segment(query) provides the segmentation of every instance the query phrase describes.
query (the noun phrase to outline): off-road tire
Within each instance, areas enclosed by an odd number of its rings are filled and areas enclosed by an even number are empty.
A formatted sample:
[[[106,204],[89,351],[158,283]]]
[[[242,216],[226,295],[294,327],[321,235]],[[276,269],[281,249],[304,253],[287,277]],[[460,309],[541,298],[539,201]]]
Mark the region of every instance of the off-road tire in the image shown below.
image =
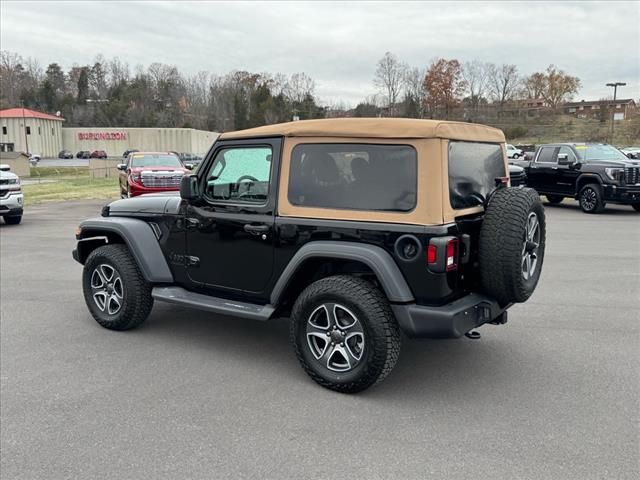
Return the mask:
[[[362,391],[382,381],[392,370],[399,356],[401,340],[399,327],[386,297],[371,283],[361,278],[347,275],[339,275],[319,280],[308,286],[298,297],[293,308],[290,323],[290,337],[299,361],[306,372],[312,379],[325,388],[344,393],[354,393]],[[351,371],[338,373],[327,368],[315,358],[307,341],[307,324],[313,312],[326,302],[336,303],[345,306],[356,316],[364,331],[364,347],[361,360]]]
[[[85,301],[94,319],[105,328],[119,331],[133,329],[145,321],[153,307],[153,299],[151,295],[151,286],[144,278],[136,262],[125,245],[121,244],[114,244],[100,247],[91,252],[86,261],[84,266],[82,282]],[[124,293],[121,307],[117,313],[110,315],[106,311],[101,311],[93,297],[93,291],[91,285],[91,279],[94,272],[99,266],[105,264],[111,266],[121,278]]]
[[[640,212],[640,203],[636,203],[631,205],[634,210],[638,212]]]
[[[6,224],[9,225],[17,225],[21,223],[22,217],[23,216],[5,216],[4,219]]]
[[[547,202],[554,205],[559,204],[563,201],[564,197],[560,195],[546,194],[545,196],[547,200]]]
[[[582,187],[579,193],[578,198],[579,205],[583,212],[593,214],[600,213],[604,211],[606,204],[603,196],[602,187],[596,183],[588,184]],[[588,202],[587,198],[594,200],[594,203]]]
[[[479,261],[481,281],[485,293],[494,298],[502,305],[526,301],[536,288],[540,275],[544,258],[546,225],[544,209],[537,192],[530,188],[502,188],[492,195],[486,210],[479,238]],[[523,277],[523,257],[526,245],[527,225],[532,214],[536,215],[539,226],[539,243],[535,251],[537,263],[532,275],[528,278]]]

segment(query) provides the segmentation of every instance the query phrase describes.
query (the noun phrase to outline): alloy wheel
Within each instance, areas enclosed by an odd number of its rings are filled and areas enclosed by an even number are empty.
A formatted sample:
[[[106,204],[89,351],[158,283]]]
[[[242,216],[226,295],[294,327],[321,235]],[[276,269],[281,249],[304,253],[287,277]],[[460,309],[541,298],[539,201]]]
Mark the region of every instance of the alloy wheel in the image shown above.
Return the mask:
[[[124,292],[122,279],[113,266],[106,264],[100,264],[93,271],[91,277],[91,287],[93,300],[100,311],[112,315],[116,315],[122,308],[124,297]]]
[[[337,303],[325,303],[314,309],[309,317],[306,326],[306,336],[308,345],[313,356],[323,367],[335,372],[347,372],[352,370],[359,364],[363,357],[365,342],[364,330],[360,322],[352,311]]]
[[[534,276],[538,261],[538,250],[540,243],[540,224],[536,213],[531,212],[527,219],[525,237],[523,245],[521,266],[523,278],[527,281]]]
[[[594,189],[590,188],[586,188],[583,192],[580,199],[581,205],[584,210],[589,211],[594,210],[597,204],[597,194]]]

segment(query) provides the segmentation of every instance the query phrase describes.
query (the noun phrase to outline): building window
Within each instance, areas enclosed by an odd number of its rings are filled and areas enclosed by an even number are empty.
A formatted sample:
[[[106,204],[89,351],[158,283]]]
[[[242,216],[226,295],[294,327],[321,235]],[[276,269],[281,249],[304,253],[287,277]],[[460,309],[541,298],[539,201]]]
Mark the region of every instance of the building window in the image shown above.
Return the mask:
[[[2,129],[2,133],[3,135],[7,135],[7,126],[3,126]]]
[[[576,112],[576,108],[569,108],[569,113],[574,113]]]
[[[41,135],[41,128],[39,125],[38,130],[38,134]]]
[[[51,129],[52,136],[55,136],[55,129],[53,126]]]
[[[31,127],[29,126],[24,127],[26,128],[26,134],[29,135],[31,134]]]

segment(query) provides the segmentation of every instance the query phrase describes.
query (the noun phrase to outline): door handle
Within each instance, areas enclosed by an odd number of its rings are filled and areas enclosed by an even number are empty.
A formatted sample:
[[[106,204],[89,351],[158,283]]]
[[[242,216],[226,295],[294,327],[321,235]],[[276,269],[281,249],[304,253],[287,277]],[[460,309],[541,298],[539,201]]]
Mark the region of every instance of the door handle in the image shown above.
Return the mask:
[[[269,232],[270,228],[268,225],[260,224],[262,225],[245,224],[244,227],[244,231],[253,235],[256,235],[265,234]]]

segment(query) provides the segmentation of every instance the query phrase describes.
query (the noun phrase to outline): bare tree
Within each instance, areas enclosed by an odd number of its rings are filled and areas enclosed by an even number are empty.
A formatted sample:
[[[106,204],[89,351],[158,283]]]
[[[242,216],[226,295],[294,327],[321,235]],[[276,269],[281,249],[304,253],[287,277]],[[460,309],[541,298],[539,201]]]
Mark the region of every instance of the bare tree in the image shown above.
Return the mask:
[[[12,106],[18,104],[21,79],[25,68],[22,66],[23,60],[18,54],[4,50],[0,52],[0,94],[2,102]]]
[[[405,73],[407,69],[406,64],[400,62],[396,56],[390,52],[386,52],[385,54],[378,62],[374,77],[374,85],[386,94],[389,110],[389,114],[393,116],[395,105],[400,95],[406,77]]]
[[[557,69],[556,65],[549,65],[544,76],[544,88],[542,92],[542,96],[548,105],[553,108],[557,108],[559,105],[578,91],[581,85],[579,78],[568,75],[562,70]]]
[[[289,100],[295,103],[302,103],[308,95],[313,95],[315,88],[315,81],[305,73],[301,72],[292,74],[284,87],[285,96],[287,96]]]
[[[481,101],[487,94],[489,66],[487,63],[476,60],[464,62],[462,68],[462,78],[466,83],[469,100],[469,103],[476,112]]]
[[[488,78],[489,90],[493,99],[499,104],[499,113],[501,114],[506,103],[514,98],[518,90],[520,79],[515,65],[504,64],[500,66],[493,64],[489,64],[488,73]]]

